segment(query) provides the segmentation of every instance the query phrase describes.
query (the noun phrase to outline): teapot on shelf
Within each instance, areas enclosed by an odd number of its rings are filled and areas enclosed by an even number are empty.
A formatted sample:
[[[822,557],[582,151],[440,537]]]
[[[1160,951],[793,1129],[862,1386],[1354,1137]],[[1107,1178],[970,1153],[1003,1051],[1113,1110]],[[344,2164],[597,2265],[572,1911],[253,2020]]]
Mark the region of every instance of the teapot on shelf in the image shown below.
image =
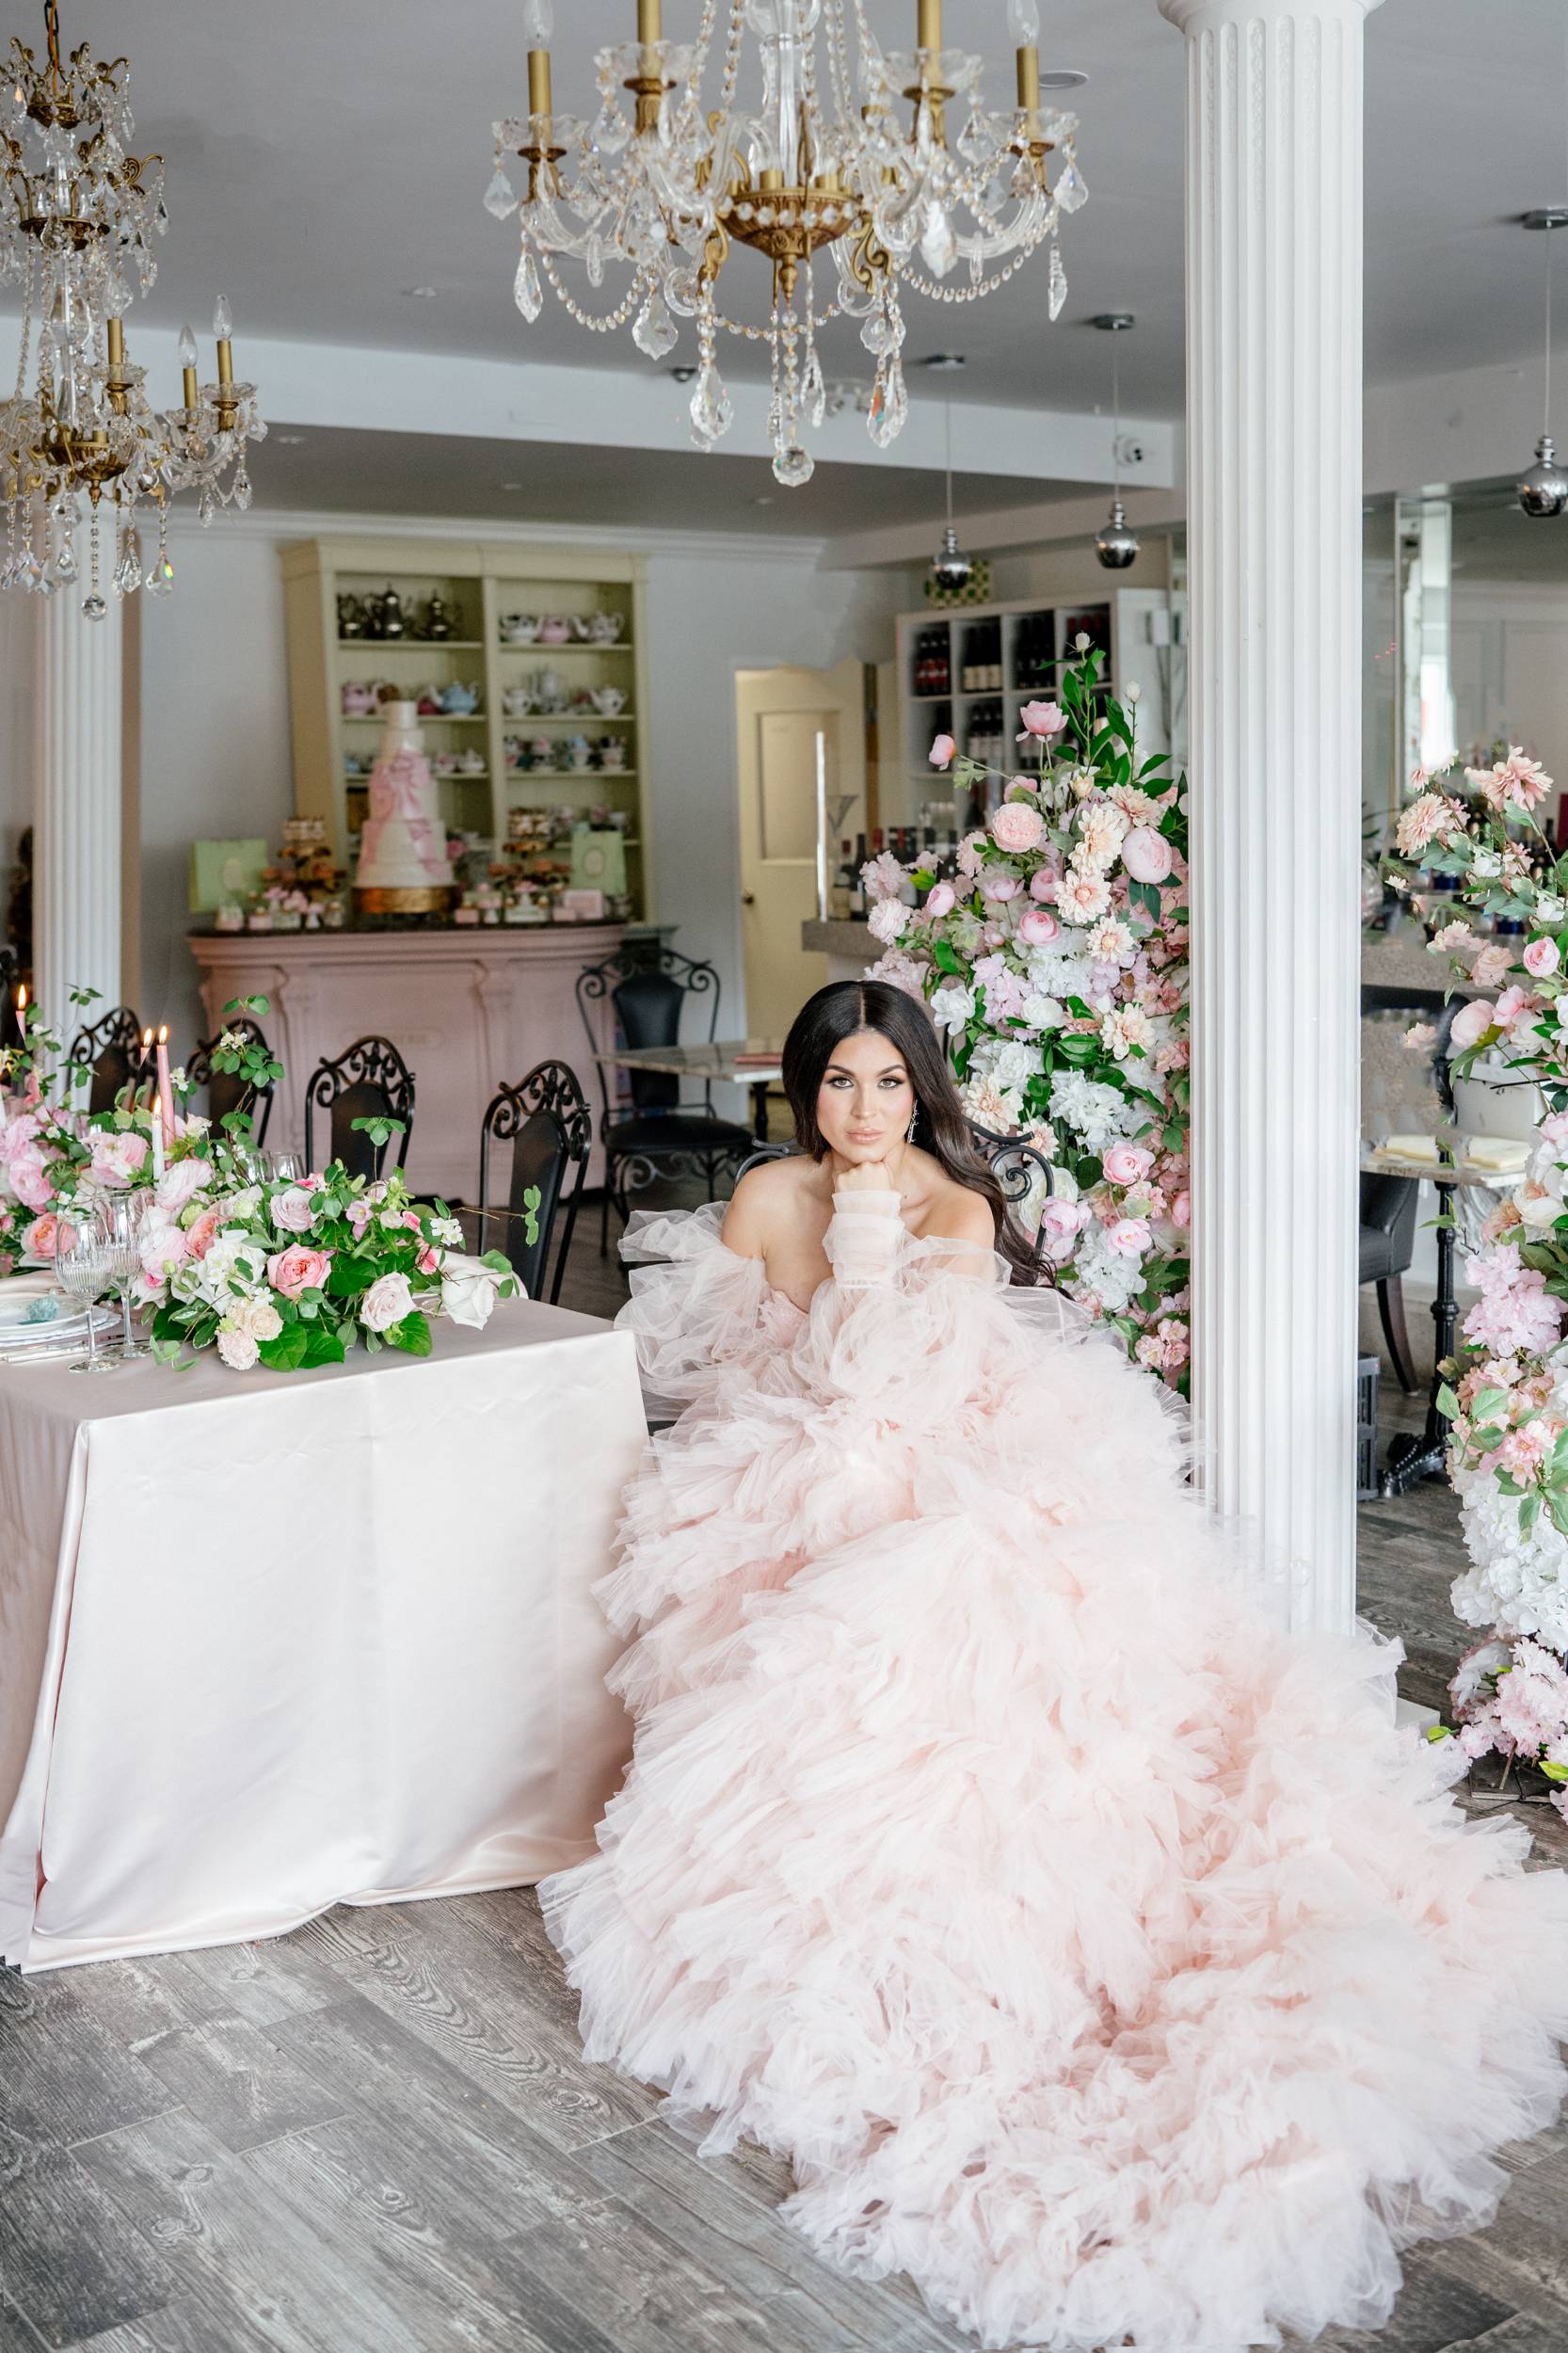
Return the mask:
[[[466,716],[474,714],[478,711],[482,691],[481,682],[452,681],[438,689],[438,699],[440,710],[445,715]]]
[[[606,684],[591,690],[591,703],[595,711],[602,717],[616,717],[623,709],[627,699],[625,690],[615,684]]]
[[[504,688],[502,696],[504,715],[514,720],[528,715],[533,707],[534,696],[530,688],[524,685],[513,685]]]
[[[421,633],[426,641],[440,642],[453,637],[460,622],[461,607],[455,605],[449,609],[439,592],[431,595],[423,618]]]
[[[342,713],[347,717],[375,716],[378,711],[379,699],[376,682],[344,681],[341,690]]]
[[[537,632],[538,643],[549,645],[559,646],[570,642],[573,632],[571,620],[566,616],[546,616],[540,621]]]
[[[593,748],[584,735],[573,734],[566,740],[562,747],[567,757],[567,764],[574,771],[587,770],[591,764]]]
[[[572,616],[571,627],[574,636],[581,642],[603,646],[614,644],[618,640],[624,624],[623,616],[617,613],[598,612],[588,616]]]
[[[534,692],[541,712],[548,715],[560,713],[568,708],[568,694],[560,674],[548,667],[536,674],[533,683]]]
[[[398,591],[389,583],[385,590],[367,599],[369,616],[366,633],[372,637],[388,640],[403,638],[408,632]]]
[[[339,640],[356,640],[365,636],[368,616],[362,600],[351,593],[342,593],[336,598]]]
[[[509,645],[523,646],[534,643],[539,634],[540,623],[537,616],[520,614],[511,614],[501,616],[500,631],[503,641]]]
[[[602,768],[609,774],[624,771],[626,747],[624,739],[619,736],[607,734],[599,739],[598,749]]]

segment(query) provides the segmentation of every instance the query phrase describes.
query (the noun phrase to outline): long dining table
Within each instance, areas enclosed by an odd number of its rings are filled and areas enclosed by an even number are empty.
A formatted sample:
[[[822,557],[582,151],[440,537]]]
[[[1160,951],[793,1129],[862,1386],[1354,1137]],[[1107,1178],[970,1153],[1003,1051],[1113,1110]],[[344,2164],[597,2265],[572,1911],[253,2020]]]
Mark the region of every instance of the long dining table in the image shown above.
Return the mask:
[[[483,1332],[440,1323],[427,1361],[384,1352],[309,1373],[231,1372],[211,1356],[180,1372],[142,1360],[89,1379],[56,1362],[0,1364],[0,1958],[27,1970],[276,1935],[338,1902],[369,1904],[528,1882],[585,1854],[630,1752],[630,1725],[602,1681],[616,1649],[591,1592],[610,1562],[622,1490],[647,1439],[632,1338],[596,1319],[526,1302],[502,1303]]]

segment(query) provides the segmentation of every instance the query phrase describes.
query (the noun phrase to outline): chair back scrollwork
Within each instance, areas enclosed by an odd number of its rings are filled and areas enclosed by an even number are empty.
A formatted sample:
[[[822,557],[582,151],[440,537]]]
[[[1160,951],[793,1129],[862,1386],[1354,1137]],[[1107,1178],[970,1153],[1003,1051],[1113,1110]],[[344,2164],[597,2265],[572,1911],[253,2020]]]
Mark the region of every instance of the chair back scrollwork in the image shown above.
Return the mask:
[[[335,1059],[324,1058],[309,1081],[305,1101],[305,1149],[308,1167],[316,1169],[315,1138],[317,1112],[326,1112],[329,1120],[329,1158],[341,1161],[351,1176],[374,1182],[383,1175],[389,1160],[399,1170],[405,1167],[411,1138],[415,1106],[415,1077],[394,1045],[385,1037],[373,1034],[359,1039]],[[380,1145],[354,1123],[359,1119],[390,1118],[402,1122],[402,1132]]]
[[[83,1027],[72,1038],[66,1058],[69,1064],[91,1072],[87,1109],[90,1114],[109,1111],[140,1066],[142,1028],[136,1013],[127,1005],[118,1006],[102,1016],[97,1023]]]
[[[688,1002],[707,1010],[707,1043],[716,1038],[721,991],[720,978],[714,966],[663,946],[656,954],[625,952],[580,973],[576,984],[578,1001],[592,1051],[602,1050],[603,1007],[607,1001],[614,1015],[620,1043],[629,1048],[665,1048],[679,1043]],[[632,1105],[639,1115],[678,1109],[681,1080],[674,1073],[633,1071],[629,1074]],[[613,1075],[601,1069],[604,1096],[603,1126],[615,1116]],[[704,1088],[704,1104],[711,1109],[711,1088]]]
[[[533,1300],[545,1299],[554,1224],[564,1204],[566,1216],[548,1291],[549,1304],[557,1304],[585,1176],[592,1140],[592,1118],[577,1074],[564,1062],[548,1061],[538,1064],[518,1083],[502,1085],[487,1109],[482,1125],[479,1195],[479,1250],[502,1249]],[[491,1147],[509,1143],[513,1148],[505,1213],[496,1209],[491,1192]],[[536,1240],[527,1240],[526,1195],[536,1190]]]

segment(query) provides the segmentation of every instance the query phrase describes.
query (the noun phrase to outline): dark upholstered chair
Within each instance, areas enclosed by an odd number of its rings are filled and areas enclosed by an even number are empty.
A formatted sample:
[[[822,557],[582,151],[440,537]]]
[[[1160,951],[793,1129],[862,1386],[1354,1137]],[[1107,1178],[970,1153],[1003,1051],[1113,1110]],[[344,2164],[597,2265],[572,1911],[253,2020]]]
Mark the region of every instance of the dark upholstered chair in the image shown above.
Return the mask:
[[[91,1072],[87,1108],[89,1114],[113,1110],[116,1100],[140,1067],[142,1029],[137,1016],[130,1006],[121,1005],[104,1015],[97,1023],[77,1031],[67,1052],[68,1063]]]
[[[251,1114],[254,1144],[258,1149],[264,1145],[276,1091],[274,1083],[253,1091],[240,1075],[213,1068],[213,1058],[223,1032],[197,1045],[186,1065],[186,1079],[193,1092],[206,1089],[207,1113],[214,1130],[221,1133],[224,1118],[246,1111]],[[270,1045],[257,1023],[248,1016],[240,1016],[225,1026],[228,1031],[250,1038],[271,1055]]]
[[[629,1212],[629,1194],[663,1176],[702,1170],[710,1200],[714,1197],[717,1171],[752,1156],[757,1141],[746,1126],[720,1118],[712,1112],[711,1080],[704,1083],[700,1106],[681,1103],[681,1078],[674,1072],[632,1069],[630,1073],[632,1110],[624,1112],[615,1097],[611,1074],[600,1065],[605,1100],[600,1127],[606,1165],[600,1250],[608,1250],[608,1210],[612,1201],[624,1225]],[[633,962],[624,952],[579,973],[575,991],[592,1052],[601,1050],[602,1006],[612,1008],[620,1043],[634,1048],[668,1048],[679,1045],[687,1004],[707,1005],[706,1044],[716,1038],[720,993],[719,976],[712,966],[662,947],[654,956],[641,950]]]
[[[373,1181],[381,1177],[393,1144],[392,1164],[400,1170],[405,1166],[411,1139],[415,1102],[415,1079],[396,1048],[386,1038],[371,1034],[357,1041],[333,1061],[324,1057],[311,1080],[305,1097],[305,1151],[308,1169],[315,1170],[315,1114],[318,1109],[329,1112],[329,1159],[342,1162],[351,1176]],[[360,1118],[392,1117],[403,1123],[402,1133],[380,1146],[353,1124]]]
[[[1364,1172],[1360,1179],[1360,1284],[1375,1283],[1384,1337],[1399,1380],[1406,1394],[1416,1391],[1417,1384],[1406,1328],[1400,1278],[1413,1260],[1418,1193],[1416,1179]]]
[[[482,1126],[479,1189],[479,1250],[502,1249],[520,1277],[530,1299],[545,1300],[552,1234],[559,1209],[565,1207],[565,1221],[548,1290],[549,1304],[557,1304],[585,1176],[592,1137],[592,1117],[579,1080],[568,1064],[549,1060],[536,1065],[520,1082],[502,1086],[487,1109]],[[511,1144],[511,1166],[504,1210],[496,1209],[491,1194],[491,1145]],[[526,1236],[525,1193],[538,1190],[537,1239],[530,1244]]]

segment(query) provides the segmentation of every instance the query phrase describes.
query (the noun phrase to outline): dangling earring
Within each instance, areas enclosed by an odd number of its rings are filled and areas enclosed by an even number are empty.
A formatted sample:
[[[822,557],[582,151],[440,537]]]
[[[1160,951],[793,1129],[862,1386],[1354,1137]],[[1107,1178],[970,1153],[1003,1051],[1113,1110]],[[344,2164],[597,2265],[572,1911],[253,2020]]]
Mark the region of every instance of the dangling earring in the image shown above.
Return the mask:
[[[913,1142],[919,1118],[919,1106],[918,1103],[912,1114],[906,1133],[906,1142]]]

